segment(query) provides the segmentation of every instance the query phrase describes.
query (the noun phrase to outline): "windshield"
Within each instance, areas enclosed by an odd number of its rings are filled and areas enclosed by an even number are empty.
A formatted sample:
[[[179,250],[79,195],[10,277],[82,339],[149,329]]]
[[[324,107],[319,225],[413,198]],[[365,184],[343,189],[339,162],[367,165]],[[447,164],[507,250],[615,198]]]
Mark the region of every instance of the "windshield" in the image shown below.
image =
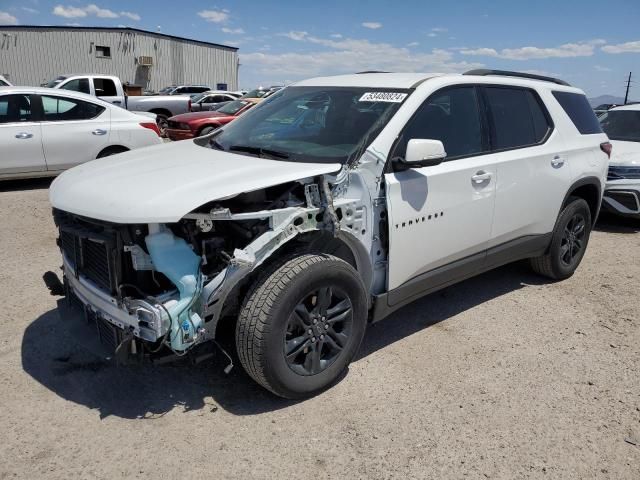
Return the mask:
[[[229,115],[234,115],[243,108],[251,102],[244,100],[236,100],[231,102],[224,105],[224,106],[217,110],[218,112]]]
[[[290,161],[320,163],[345,163],[360,156],[366,147],[373,141],[409,94],[410,90],[399,90],[346,87],[289,87],[278,92],[263,101],[249,112],[225,127],[211,141],[211,147],[247,154],[265,154]]]
[[[59,84],[67,78],[68,77],[62,76],[60,76],[47,83],[45,86],[49,88],[52,88]]]
[[[640,142],[640,110],[613,110],[605,113],[599,118],[603,131],[613,140],[629,141]]]

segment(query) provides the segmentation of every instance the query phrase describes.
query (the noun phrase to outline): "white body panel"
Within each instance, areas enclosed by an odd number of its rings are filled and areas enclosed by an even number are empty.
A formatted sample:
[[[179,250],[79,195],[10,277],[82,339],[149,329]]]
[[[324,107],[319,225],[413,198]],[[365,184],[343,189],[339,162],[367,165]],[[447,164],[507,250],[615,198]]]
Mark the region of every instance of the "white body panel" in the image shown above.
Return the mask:
[[[38,122],[0,124],[0,177],[5,174],[11,175],[23,172],[41,172],[47,170],[42,147],[41,128]]]
[[[640,218],[640,178],[627,178],[623,179],[607,180],[605,194],[603,200],[605,207],[619,214]],[[622,141],[612,140],[613,150],[610,165],[612,166],[640,168],[640,142]],[[607,192],[614,192],[619,191],[625,192],[625,195],[635,195],[635,200],[636,208],[628,208],[633,202],[630,196],[627,198],[629,203],[622,204],[611,196],[607,195]],[[630,109],[630,106],[619,108]],[[640,109],[640,105],[633,106]]]
[[[340,164],[306,164],[261,159],[223,152],[199,146],[192,141],[184,141],[126,153],[84,164],[64,173],[53,182],[50,191],[50,201],[55,208],[92,218],[119,223],[153,223],[176,222],[188,213],[207,202],[295,180],[338,171]]]

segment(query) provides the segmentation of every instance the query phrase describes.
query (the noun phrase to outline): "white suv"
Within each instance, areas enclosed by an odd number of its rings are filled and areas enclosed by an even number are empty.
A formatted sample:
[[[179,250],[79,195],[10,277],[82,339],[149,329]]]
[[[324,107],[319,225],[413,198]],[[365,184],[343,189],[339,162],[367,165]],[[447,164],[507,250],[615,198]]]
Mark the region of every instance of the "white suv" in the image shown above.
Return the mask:
[[[555,280],[571,276],[583,257],[602,197],[611,147],[583,93],[559,80],[522,74],[484,70],[462,75],[371,73],[310,79],[281,90],[235,121],[200,139],[127,153],[66,172],[52,184],[50,198],[59,230],[67,294],[77,299],[119,356],[198,355],[199,346],[217,337],[222,325],[235,322],[235,345],[243,367],[261,385],[280,396],[292,398],[307,396],[331,385],[352,360],[369,325],[419,297],[508,262],[530,258],[534,270]]]

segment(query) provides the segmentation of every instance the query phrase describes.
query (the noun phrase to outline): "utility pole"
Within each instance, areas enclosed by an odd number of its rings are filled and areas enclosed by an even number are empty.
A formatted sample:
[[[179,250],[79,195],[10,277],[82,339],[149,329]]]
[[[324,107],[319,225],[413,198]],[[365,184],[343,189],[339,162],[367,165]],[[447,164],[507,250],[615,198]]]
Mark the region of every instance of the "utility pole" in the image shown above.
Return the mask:
[[[630,88],[632,72],[630,72],[628,78],[627,84],[626,87],[626,91],[624,100],[624,104],[626,105],[628,101],[628,97]]]

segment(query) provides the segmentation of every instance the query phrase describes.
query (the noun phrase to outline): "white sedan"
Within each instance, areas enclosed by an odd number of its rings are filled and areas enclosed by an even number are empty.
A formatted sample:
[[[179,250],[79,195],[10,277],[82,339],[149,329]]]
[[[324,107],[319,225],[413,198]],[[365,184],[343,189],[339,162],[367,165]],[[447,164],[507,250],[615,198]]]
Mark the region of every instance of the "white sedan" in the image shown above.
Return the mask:
[[[0,180],[31,177],[54,176],[62,171],[81,163],[129,150],[162,143],[155,121],[149,117],[133,113],[91,96],[76,92],[32,87],[0,87]]]

